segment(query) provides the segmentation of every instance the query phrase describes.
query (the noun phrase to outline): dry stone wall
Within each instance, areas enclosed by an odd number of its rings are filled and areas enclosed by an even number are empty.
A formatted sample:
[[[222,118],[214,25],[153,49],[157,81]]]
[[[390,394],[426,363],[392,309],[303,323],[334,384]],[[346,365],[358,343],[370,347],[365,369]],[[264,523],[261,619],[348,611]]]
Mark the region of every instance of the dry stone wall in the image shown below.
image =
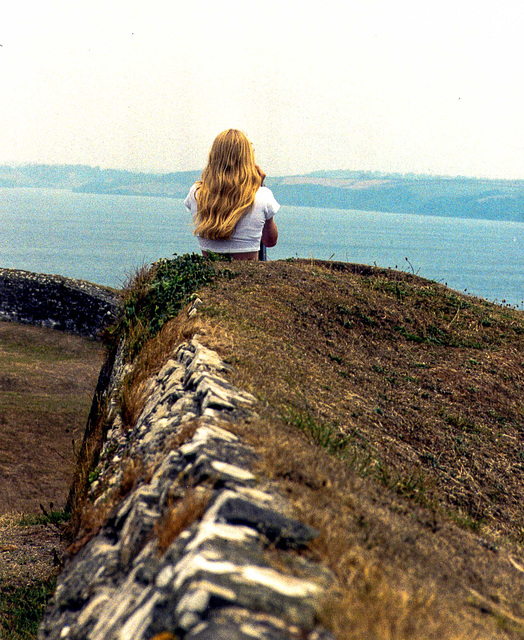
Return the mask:
[[[115,395],[126,368],[116,363],[108,412],[110,427],[89,494],[93,511],[111,509],[103,527],[66,564],[60,575],[55,594],[39,630],[38,640],[289,640],[333,640],[330,633],[318,625],[318,614],[332,578],[328,570],[308,561],[296,553],[319,533],[290,515],[290,507],[266,479],[257,476],[252,467],[257,454],[232,432],[231,426],[245,420],[258,420],[255,398],[227,383],[227,368],[218,355],[194,339],[179,346],[159,373],[148,382],[146,405],[133,428],[125,430],[116,408]]]
[[[15,269],[0,269],[0,320],[14,321],[63,330],[80,335],[94,338],[98,337],[100,332],[113,318],[116,312],[118,301],[116,292],[104,287],[80,280],[76,280],[56,275],[39,274]]]

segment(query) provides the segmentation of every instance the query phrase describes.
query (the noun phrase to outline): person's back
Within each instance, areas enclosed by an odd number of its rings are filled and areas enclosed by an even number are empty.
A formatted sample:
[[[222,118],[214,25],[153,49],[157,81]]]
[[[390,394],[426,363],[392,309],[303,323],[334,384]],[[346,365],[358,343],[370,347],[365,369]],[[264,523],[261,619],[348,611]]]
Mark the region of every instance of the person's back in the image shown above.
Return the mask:
[[[273,217],[280,207],[269,188],[262,186],[265,175],[255,162],[253,148],[246,136],[238,130],[230,129],[219,134],[212,145],[207,166],[203,171],[201,179],[192,186],[185,200],[186,207],[191,211],[200,248],[205,256],[209,252],[231,255],[234,259],[251,260],[258,260],[260,246],[272,247],[276,245],[278,238],[278,230]]]

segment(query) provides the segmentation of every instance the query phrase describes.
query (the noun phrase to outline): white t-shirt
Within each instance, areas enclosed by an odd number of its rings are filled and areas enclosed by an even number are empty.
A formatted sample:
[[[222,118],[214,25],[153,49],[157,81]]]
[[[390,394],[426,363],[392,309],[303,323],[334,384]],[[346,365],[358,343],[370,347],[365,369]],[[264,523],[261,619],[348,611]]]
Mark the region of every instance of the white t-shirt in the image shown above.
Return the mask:
[[[230,240],[216,240],[206,239],[198,236],[199,245],[201,250],[217,253],[238,253],[259,251],[262,232],[265,222],[274,216],[280,207],[269,188],[261,186],[257,191],[253,205],[242,217],[237,224]],[[196,222],[197,202],[195,194],[198,185],[194,184],[184,202],[185,206],[191,211],[194,223]]]

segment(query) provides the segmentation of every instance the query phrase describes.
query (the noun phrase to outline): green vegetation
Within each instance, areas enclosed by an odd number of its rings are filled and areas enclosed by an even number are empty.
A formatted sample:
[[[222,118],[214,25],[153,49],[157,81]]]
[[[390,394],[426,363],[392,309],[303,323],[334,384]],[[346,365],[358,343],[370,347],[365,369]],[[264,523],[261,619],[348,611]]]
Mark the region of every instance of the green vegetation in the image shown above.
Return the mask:
[[[300,206],[380,211],[417,214],[521,221],[524,202],[524,181],[471,178],[391,174],[379,172],[351,171],[323,171],[305,175],[267,178],[266,182],[281,204]],[[0,187],[35,187],[71,189],[78,192],[158,196],[183,198],[195,180],[199,179],[202,171],[196,171],[156,174],[97,168],[79,165],[30,165],[13,167],[4,165],[0,167]]]
[[[343,432],[337,424],[329,425],[316,420],[309,412],[302,413],[289,408],[282,418],[286,423],[299,429],[312,438],[313,442],[323,448],[331,455],[345,462],[348,467],[363,477],[371,477],[377,480],[384,486],[400,495],[414,500],[420,504],[428,506],[430,502],[427,493],[427,479],[424,473],[419,469],[401,472],[396,471],[386,462],[380,459],[379,452],[372,447],[369,443],[361,440],[356,434]],[[376,409],[377,413],[382,416],[381,409]]]
[[[196,290],[212,282],[217,275],[212,265],[213,260],[196,254],[186,254],[170,259],[163,259],[152,265],[151,269],[141,269],[125,288],[123,294],[122,312],[116,325],[109,330],[109,334],[118,340],[124,337],[126,341],[126,355],[131,360],[138,354],[146,342],[158,334],[167,321],[176,316],[178,312],[190,299]]]
[[[70,517],[70,514],[63,510],[53,510],[40,514],[23,514],[18,521],[18,525],[22,527],[42,525],[61,525],[69,521]]]
[[[267,181],[278,201],[287,205],[391,212],[484,219],[503,219],[521,221],[524,201],[524,182],[517,181],[453,178],[433,176],[413,176],[342,171],[291,177],[277,177]]]
[[[289,407],[283,418],[287,424],[290,424],[312,437],[314,442],[325,449],[331,454],[346,460],[349,454],[350,444],[352,440],[351,436],[341,434],[334,425],[332,426],[316,421],[309,412],[298,412]]]
[[[4,640],[30,640],[36,637],[38,626],[46,607],[47,600],[54,588],[56,579],[52,577],[44,581],[38,581],[25,586],[14,587],[0,583],[0,637]]]

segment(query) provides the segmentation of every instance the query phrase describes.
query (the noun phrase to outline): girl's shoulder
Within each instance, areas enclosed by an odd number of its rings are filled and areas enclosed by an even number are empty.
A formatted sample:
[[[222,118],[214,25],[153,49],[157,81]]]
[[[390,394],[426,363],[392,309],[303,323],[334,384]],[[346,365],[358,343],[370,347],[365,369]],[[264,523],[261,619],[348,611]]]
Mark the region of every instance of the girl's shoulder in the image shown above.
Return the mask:
[[[265,186],[260,186],[256,194],[256,197],[262,199],[269,199],[274,197],[272,192],[271,189]]]
[[[255,198],[255,202],[257,206],[262,208],[264,211],[269,212],[273,214],[279,210],[280,206],[276,200],[274,196],[272,191],[268,187],[262,186],[258,189]]]

